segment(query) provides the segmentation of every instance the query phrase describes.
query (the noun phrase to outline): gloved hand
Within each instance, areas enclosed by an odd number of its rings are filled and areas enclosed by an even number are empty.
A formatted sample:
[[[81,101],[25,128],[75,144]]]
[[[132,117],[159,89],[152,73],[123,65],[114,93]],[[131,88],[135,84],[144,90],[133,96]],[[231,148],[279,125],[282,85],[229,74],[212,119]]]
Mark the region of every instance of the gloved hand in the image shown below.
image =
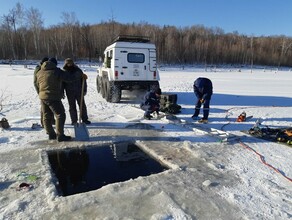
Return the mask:
[[[82,77],[85,81],[86,80],[88,79],[88,76],[85,74],[83,74]]]
[[[200,102],[203,104],[205,100],[204,99],[200,99]]]

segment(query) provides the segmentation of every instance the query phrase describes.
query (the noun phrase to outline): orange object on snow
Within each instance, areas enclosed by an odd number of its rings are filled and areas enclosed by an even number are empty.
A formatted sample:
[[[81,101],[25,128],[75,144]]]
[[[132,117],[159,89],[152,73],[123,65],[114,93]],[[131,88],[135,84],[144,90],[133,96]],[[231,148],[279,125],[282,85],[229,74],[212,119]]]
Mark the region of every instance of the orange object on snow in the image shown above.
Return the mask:
[[[246,119],[246,113],[244,112],[242,112],[238,117],[236,121],[237,122],[244,122]]]
[[[286,129],[284,132],[287,136],[292,137],[292,129]]]

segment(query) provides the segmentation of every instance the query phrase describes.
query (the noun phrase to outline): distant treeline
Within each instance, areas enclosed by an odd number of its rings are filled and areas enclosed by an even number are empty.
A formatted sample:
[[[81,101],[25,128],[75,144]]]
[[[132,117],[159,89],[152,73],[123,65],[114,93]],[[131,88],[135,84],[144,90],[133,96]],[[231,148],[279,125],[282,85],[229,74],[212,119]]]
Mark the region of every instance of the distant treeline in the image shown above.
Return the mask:
[[[197,64],[216,65],[225,64],[248,65],[292,66],[292,38],[284,36],[272,36],[268,37],[264,36],[259,37],[242,35],[236,32],[232,33],[225,33],[221,28],[207,28],[203,26],[196,25],[182,28],[173,26],[159,26],[141,22],[142,23],[122,24],[117,22],[112,19],[108,21],[93,25],[85,24],[80,24],[74,13],[63,12],[62,17],[62,23],[48,28],[43,28],[43,22],[42,15],[38,9],[32,8],[25,10],[18,2],[15,7],[9,11],[9,13],[1,17],[0,40],[0,59],[40,59],[45,56],[54,56],[60,59],[71,57],[75,59],[88,59],[89,61],[98,60],[103,54],[104,49],[108,46],[117,35],[127,35],[146,36],[150,37],[151,41],[156,44],[158,56],[157,63],[172,64]]]

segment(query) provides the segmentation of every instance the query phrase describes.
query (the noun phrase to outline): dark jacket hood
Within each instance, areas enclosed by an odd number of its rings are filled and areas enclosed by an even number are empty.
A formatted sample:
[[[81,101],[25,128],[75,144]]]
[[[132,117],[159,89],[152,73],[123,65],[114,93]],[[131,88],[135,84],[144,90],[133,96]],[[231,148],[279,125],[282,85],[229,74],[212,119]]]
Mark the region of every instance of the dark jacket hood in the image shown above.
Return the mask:
[[[56,64],[52,62],[48,61],[47,61],[43,63],[41,67],[42,70],[52,70],[56,68]]]

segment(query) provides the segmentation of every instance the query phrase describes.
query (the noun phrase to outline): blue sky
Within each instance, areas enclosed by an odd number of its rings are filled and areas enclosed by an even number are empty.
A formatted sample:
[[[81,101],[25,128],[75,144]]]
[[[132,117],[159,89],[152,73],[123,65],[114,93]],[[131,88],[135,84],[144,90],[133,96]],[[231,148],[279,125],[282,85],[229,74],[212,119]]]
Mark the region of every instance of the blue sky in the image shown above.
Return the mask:
[[[116,21],[122,23],[132,23],[147,22],[147,23],[161,26],[166,25],[173,25],[179,27],[188,27],[194,25],[202,25],[209,28],[218,27],[223,29],[226,34],[237,30],[241,34],[257,36],[265,36],[284,35],[292,37],[292,0],[146,0],[142,1],[136,0],[50,0],[46,1],[38,0],[0,0],[0,16],[7,13],[19,2],[23,5],[26,10],[32,7],[39,9],[43,17],[45,26],[55,25],[62,22],[61,16],[63,12],[75,12],[76,16],[80,23],[85,23],[94,24],[103,21],[109,21],[112,17]]]

